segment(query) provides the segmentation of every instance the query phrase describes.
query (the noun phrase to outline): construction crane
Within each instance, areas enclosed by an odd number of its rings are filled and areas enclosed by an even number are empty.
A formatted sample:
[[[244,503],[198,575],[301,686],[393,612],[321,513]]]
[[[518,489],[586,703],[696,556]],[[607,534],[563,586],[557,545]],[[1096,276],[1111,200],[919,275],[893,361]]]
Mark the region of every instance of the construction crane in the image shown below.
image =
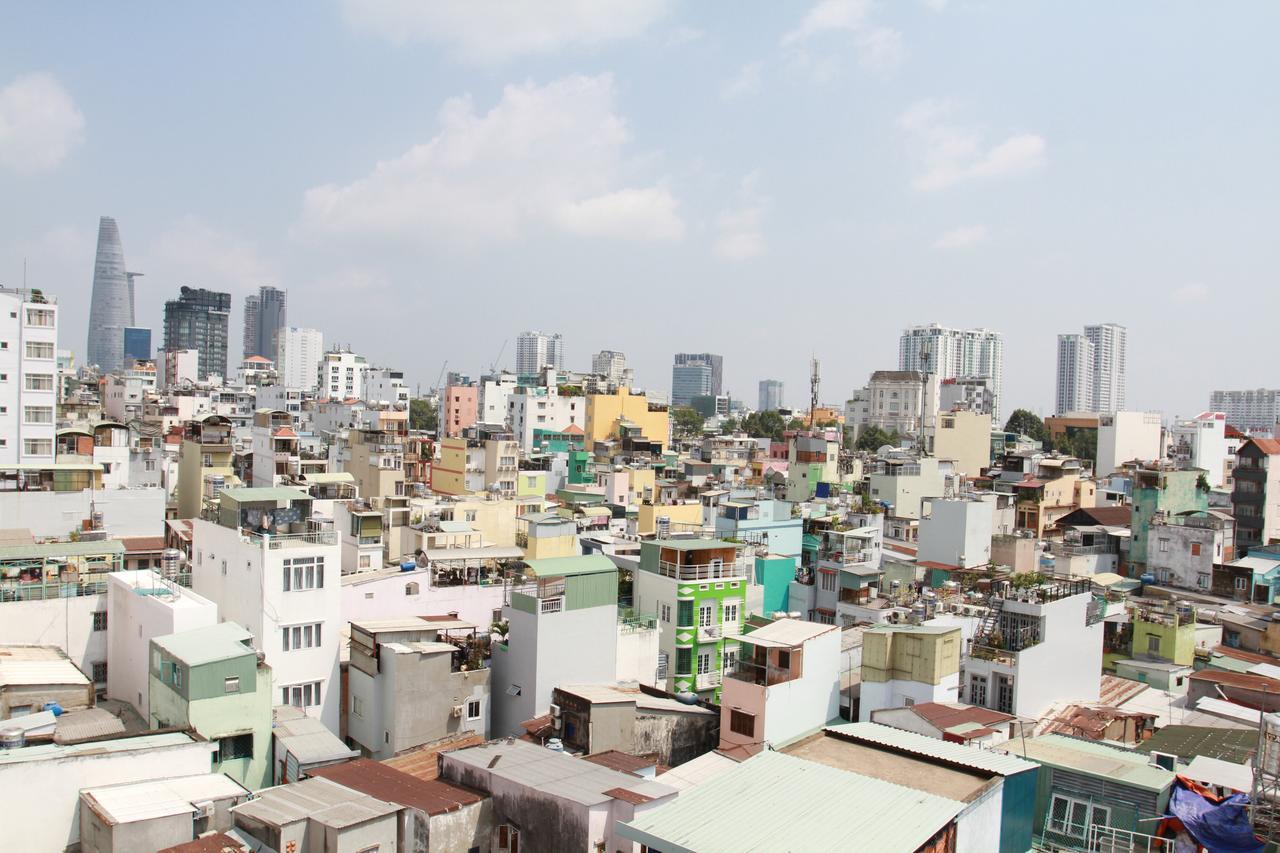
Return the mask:
[[[447,368],[448,361],[446,359],[443,364],[440,373],[439,373],[433,390],[439,395],[441,388],[440,384]]]
[[[490,374],[493,375],[497,373],[497,365],[500,361],[504,352],[509,339],[505,339],[498,355],[494,361],[490,365]]]

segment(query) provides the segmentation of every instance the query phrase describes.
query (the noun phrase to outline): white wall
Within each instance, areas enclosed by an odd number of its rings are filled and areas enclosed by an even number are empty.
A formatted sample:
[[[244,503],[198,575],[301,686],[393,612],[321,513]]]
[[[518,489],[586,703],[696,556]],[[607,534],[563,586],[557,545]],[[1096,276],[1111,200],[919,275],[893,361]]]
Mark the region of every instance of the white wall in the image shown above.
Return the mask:
[[[839,715],[840,655],[840,631],[835,629],[806,641],[803,646],[801,678],[768,687],[765,705],[763,738],[769,743],[778,744],[824,725]]]
[[[1103,623],[1085,626],[1085,616],[1091,595],[1080,594],[1041,606],[1045,617],[1042,642],[1019,653],[1014,685],[1014,715],[1034,719],[1043,715],[1052,704],[1058,701],[1098,702],[1101,683]],[[1027,606],[1015,601],[1005,601],[1005,611]],[[988,687],[989,697],[994,687],[993,680]]]
[[[1103,477],[1115,472],[1123,462],[1135,459],[1148,461],[1160,458],[1161,452],[1162,422],[1159,413],[1121,412],[1100,415],[1097,444],[1096,476]]]
[[[70,660],[87,675],[92,677],[92,663],[108,661],[107,631],[92,631],[93,612],[107,610],[107,594],[34,601],[0,603],[0,644],[56,646],[68,655]]]
[[[894,680],[886,682],[874,682],[862,681],[860,690],[859,722],[869,722],[871,712],[879,709],[905,706],[907,699],[911,699],[913,704],[929,702],[957,702],[960,674],[955,673],[943,678],[938,685],[902,680]]]
[[[1000,849],[1000,837],[1002,825],[1003,781],[980,794],[977,799],[969,803],[956,819],[956,853],[985,853]]]
[[[188,741],[184,743],[143,750],[106,752],[57,760],[45,759],[0,764],[0,787],[6,794],[0,801],[0,826],[5,826],[16,849],[35,851],[59,851],[79,841],[79,791],[84,788],[137,782],[208,773],[215,743]]]
[[[921,518],[919,525],[917,558],[922,561],[938,562],[948,565],[970,567],[982,566],[990,563],[994,513],[994,504],[986,501],[972,501],[960,499],[934,499],[925,504],[930,515]]]
[[[112,573],[109,577],[107,598],[108,620],[107,643],[108,679],[107,694],[109,698],[125,701],[134,706],[144,720],[149,720],[149,642],[156,637],[216,624],[218,620],[216,604],[184,588],[163,584],[155,573],[149,570]],[[176,594],[162,596],[141,593],[137,590],[173,589]]]
[[[90,517],[91,500],[96,510],[103,513],[105,527],[112,536],[160,536],[164,534],[165,496],[163,489],[115,489],[110,490],[71,492],[30,491],[26,492],[0,492],[0,528],[29,528],[36,537],[66,536],[72,529],[80,529],[82,520]]]
[[[457,612],[458,618],[475,624],[483,632],[492,623],[494,610],[501,610],[503,603],[503,588],[499,585],[484,586],[472,585],[433,587],[428,585],[429,571],[419,570],[379,578],[361,579],[359,574],[345,576],[341,588],[341,614],[344,622],[398,618],[410,616],[435,615]],[[419,595],[406,595],[405,588],[411,582],[418,583]]]
[[[616,679],[620,681],[635,681],[652,686],[656,684],[655,679],[658,663],[660,627],[641,629],[625,629],[620,623],[618,627]]]

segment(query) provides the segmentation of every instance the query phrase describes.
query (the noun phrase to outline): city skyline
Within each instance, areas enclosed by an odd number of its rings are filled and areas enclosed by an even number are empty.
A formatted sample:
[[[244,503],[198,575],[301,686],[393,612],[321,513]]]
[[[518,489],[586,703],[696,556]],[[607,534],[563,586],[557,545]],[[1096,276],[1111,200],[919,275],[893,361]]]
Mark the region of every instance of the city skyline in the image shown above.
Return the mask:
[[[716,9],[657,4],[606,38],[573,32],[558,18],[541,44],[487,34],[502,28],[478,14],[446,29],[397,7],[381,25],[346,6],[309,18],[305,40],[287,38],[295,22],[284,9],[84,10],[76,28],[35,8],[16,8],[0,42],[0,103],[41,92],[50,114],[0,150],[0,192],[13,201],[0,214],[0,283],[44,288],[63,297],[65,338],[78,351],[87,326],[96,216],[107,212],[123,223],[131,264],[149,275],[138,297],[136,325],[160,330],[164,297],[184,285],[232,292],[235,325],[245,296],[268,281],[293,292],[291,323],[322,329],[429,386],[446,356],[479,374],[511,331],[484,336],[453,323],[434,329],[424,345],[411,318],[435,311],[467,317],[466,303],[483,289],[494,328],[572,328],[574,359],[608,347],[623,349],[641,384],[661,388],[678,341],[701,336],[730,362],[724,386],[745,397],[764,374],[804,388],[810,354],[823,359],[825,399],[841,401],[874,370],[893,368],[898,327],[915,322],[996,329],[1006,337],[1005,404],[1050,413],[1056,342],[1028,321],[1020,294],[1056,294],[1055,323],[1072,329],[1104,312],[1128,326],[1134,347],[1129,408],[1188,414],[1202,408],[1225,365],[1182,343],[1227,326],[1250,351],[1237,359],[1239,387],[1269,386],[1262,317],[1280,305],[1269,281],[1280,257],[1264,226],[1275,218],[1280,181],[1269,154],[1280,137],[1280,119],[1257,110],[1262,67],[1275,64],[1263,36],[1280,18],[1275,7],[1251,3],[1229,17],[1194,8],[1127,7],[1102,33],[1066,8],[997,9],[954,3],[864,9],[837,25],[810,18],[807,6],[769,6],[732,31]],[[627,312],[637,294],[678,306],[660,335],[624,335],[580,321]],[[700,329],[729,293],[746,304],[768,302],[770,323],[731,334]],[[154,48],[104,76],[91,59],[101,39],[131,40],[142,34]],[[484,138],[516,138],[550,114],[564,115],[568,136],[548,136],[549,148],[479,147]],[[817,343],[795,358],[773,353],[774,325],[808,326]],[[201,72],[229,54],[243,55],[246,81],[229,92]],[[397,302],[388,330],[358,318],[351,301]],[[1077,75],[1063,46],[1084,39],[1095,46],[1089,74]],[[779,280],[799,280],[827,306],[774,297]],[[1187,68],[1180,45],[1202,38],[1213,48],[1202,68]],[[536,290],[592,293],[566,308],[526,296]],[[435,151],[476,152],[479,171],[449,167]],[[849,331],[847,318],[891,313],[899,320]],[[886,32],[898,50],[868,51],[861,38]],[[434,187],[446,205],[418,204],[412,187]],[[1133,32],[1141,32],[1149,62],[1132,64]],[[269,60],[281,39],[291,41],[292,63]],[[1214,292],[1255,298],[1246,314]],[[513,175],[508,194],[484,176]],[[672,74],[646,73],[655,53]],[[758,133],[762,114],[780,136]],[[989,61],[971,62],[975,39]],[[246,120],[267,132],[242,133]]]

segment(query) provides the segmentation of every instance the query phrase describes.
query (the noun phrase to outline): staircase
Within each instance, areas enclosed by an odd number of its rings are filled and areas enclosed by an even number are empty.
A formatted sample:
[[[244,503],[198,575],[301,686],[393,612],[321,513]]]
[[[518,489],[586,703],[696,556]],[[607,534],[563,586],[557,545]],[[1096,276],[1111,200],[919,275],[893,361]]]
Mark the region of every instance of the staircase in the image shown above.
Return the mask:
[[[979,646],[991,646],[992,636],[998,632],[1000,625],[1000,618],[1003,608],[1004,598],[996,598],[989,601],[988,607],[981,619],[973,637],[972,645]]]

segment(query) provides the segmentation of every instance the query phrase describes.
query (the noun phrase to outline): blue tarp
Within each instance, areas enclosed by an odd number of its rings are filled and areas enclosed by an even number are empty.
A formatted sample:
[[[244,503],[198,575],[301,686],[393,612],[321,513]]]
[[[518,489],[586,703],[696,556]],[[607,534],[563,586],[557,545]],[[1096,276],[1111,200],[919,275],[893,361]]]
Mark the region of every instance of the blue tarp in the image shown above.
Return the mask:
[[[1183,825],[1196,841],[1213,853],[1261,853],[1265,846],[1256,839],[1248,820],[1247,807],[1249,800],[1245,794],[1235,794],[1216,804],[1178,781],[1174,787],[1169,807],[1171,814],[1179,819]]]

